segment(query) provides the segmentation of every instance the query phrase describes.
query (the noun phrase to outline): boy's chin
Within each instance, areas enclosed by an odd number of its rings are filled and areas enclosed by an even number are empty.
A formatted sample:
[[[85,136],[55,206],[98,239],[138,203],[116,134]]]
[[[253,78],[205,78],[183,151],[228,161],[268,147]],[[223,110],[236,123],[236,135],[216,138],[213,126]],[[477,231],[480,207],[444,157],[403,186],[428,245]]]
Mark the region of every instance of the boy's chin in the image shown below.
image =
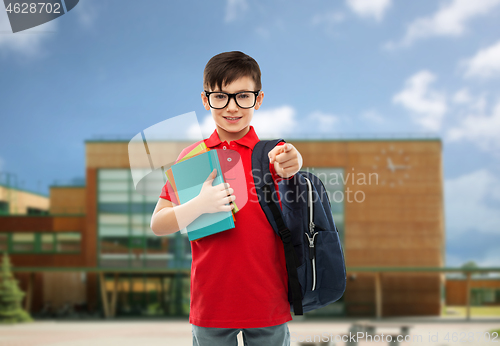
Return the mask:
[[[250,126],[248,123],[247,125],[237,126],[221,126],[217,126],[219,130],[223,130],[229,133],[238,133],[246,130]]]

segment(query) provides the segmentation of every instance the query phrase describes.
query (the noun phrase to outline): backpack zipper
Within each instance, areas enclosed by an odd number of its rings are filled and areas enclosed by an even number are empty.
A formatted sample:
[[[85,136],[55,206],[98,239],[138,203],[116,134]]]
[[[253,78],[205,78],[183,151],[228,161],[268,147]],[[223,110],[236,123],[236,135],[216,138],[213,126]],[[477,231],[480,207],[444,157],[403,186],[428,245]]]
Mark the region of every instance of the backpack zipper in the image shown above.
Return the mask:
[[[316,276],[315,253],[315,244],[314,244],[317,233],[315,230],[315,225],[313,221],[313,214],[312,191],[312,187],[311,183],[308,178],[304,177],[308,185],[308,200],[309,222],[309,228],[310,236],[306,231],[305,233],[308,239],[309,243],[309,258],[311,261],[313,278],[312,276],[312,287],[311,291],[314,291],[316,287]]]

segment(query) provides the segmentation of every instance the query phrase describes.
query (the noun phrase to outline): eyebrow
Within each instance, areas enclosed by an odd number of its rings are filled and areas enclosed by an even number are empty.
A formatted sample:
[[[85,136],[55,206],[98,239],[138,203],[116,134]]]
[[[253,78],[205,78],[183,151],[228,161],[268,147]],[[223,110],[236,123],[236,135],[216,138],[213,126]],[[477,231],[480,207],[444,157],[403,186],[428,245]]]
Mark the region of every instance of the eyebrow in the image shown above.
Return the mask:
[[[244,89],[240,89],[240,90],[233,92],[236,93],[244,91],[250,91],[252,90]],[[220,92],[232,94],[233,93],[226,92],[228,91],[217,90],[215,91],[211,91],[214,92]]]

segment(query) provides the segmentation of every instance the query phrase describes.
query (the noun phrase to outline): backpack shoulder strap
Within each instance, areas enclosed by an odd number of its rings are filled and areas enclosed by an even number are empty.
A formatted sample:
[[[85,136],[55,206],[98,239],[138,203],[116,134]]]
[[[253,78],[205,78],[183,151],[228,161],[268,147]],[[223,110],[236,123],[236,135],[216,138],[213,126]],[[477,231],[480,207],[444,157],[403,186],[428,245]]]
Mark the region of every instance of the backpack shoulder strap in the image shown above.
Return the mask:
[[[303,315],[302,298],[302,293],[298,277],[297,269],[299,262],[292,241],[291,233],[286,224],[280,207],[278,197],[279,191],[276,191],[269,166],[270,165],[268,153],[271,150],[281,141],[285,142],[282,138],[268,141],[259,141],[255,146],[252,153],[252,171],[257,195],[260,204],[269,222],[275,231],[280,237],[283,243],[289,282],[289,289],[291,292],[293,309],[295,315]]]
[[[273,140],[262,140],[256,143],[252,152],[252,173],[258,199],[261,206],[266,216],[274,231],[279,235],[279,228],[275,220],[275,216],[267,202],[272,198],[275,202],[279,202],[277,196],[279,192],[275,190],[272,174],[269,167],[270,163],[268,155],[269,151],[271,150],[281,141],[286,142],[282,139],[275,139]]]

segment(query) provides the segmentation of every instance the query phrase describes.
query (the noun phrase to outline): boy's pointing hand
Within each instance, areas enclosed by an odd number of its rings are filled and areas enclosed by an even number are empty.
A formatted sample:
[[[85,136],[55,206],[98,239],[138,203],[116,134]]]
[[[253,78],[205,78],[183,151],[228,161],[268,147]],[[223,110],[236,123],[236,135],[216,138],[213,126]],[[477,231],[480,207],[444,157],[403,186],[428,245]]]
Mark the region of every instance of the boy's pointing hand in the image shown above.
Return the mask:
[[[289,143],[285,143],[284,145],[275,146],[268,154],[270,161],[270,163],[274,165],[275,170],[278,175],[283,178],[288,178],[294,175],[301,169],[302,165],[302,158],[299,152],[293,145]]]

